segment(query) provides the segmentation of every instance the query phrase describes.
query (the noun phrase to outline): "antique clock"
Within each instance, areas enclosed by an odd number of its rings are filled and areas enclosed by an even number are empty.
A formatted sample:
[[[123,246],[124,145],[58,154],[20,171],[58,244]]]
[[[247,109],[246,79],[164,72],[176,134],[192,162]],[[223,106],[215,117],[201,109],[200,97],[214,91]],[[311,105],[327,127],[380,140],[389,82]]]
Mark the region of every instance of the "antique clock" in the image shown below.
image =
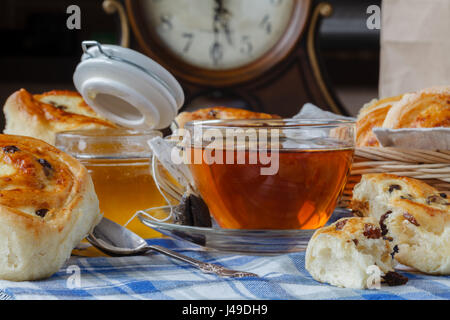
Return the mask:
[[[316,34],[322,17],[329,16],[332,12],[331,4],[309,0],[123,0],[124,9],[117,0],[104,0],[104,9],[118,8],[122,18],[122,45],[128,45],[128,23],[132,29],[132,46],[157,61],[171,72],[182,84],[186,97],[184,110],[217,105],[245,108],[251,110],[278,114],[285,117],[294,115],[305,102],[312,102],[324,109],[339,113],[346,113],[328,83],[316,51]]]

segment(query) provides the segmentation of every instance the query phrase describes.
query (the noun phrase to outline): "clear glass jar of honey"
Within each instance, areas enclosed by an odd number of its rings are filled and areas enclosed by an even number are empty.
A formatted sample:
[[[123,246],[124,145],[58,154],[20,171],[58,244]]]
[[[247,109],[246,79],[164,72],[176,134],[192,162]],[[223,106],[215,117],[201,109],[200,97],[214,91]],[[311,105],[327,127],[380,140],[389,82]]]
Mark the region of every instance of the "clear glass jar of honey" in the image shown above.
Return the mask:
[[[141,223],[138,218],[134,216],[137,211],[152,207],[165,205],[165,201],[158,190],[151,174],[152,153],[147,141],[157,136],[161,136],[160,131],[152,130],[140,132],[123,129],[112,129],[110,130],[73,131],[56,134],[56,147],[70,154],[79,160],[88,170],[91,175],[97,195],[99,199],[100,209],[104,216],[122,225],[126,225],[129,229],[144,238],[149,238],[161,236],[158,232],[152,230]]]
[[[73,76],[74,85],[85,101],[95,112],[124,129],[61,132],[56,136],[56,147],[72,155],[85,165],[91,175],[100,204],[100,209],[105,217],[125,226],[144,238],[162,236],[141,223],[135,214],[138,211],[167,204],[155,184],[151,173],[152,163],[152,154],[148,141],[157,136],[162,136],[160,130],[168,127],[184,103],[184,93],[178,81],[164,68],[148,57],[134,50],[114,45],[104,45],[95,41],[82,41],[83,54]]]

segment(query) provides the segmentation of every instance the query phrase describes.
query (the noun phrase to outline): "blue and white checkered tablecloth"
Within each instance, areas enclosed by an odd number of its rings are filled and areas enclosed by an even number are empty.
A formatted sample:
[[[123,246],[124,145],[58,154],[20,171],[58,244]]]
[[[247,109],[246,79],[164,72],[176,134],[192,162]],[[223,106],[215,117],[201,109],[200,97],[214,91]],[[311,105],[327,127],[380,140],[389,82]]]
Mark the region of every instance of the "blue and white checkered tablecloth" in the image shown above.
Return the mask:
[[[205,274],[194,268],[155,252],[145,256],[121,257],[101,257],[89,258],[73,256],[60,271],[48,279],[40,281],[20,282],[0,281],[0,299],[218,299],[222,300],[251,299],[374,299],[450,299],[450,276],[429,276],[413,272],[401,272],[409,278],[407,285],[395,287],[382,286],[381,290],[358,290],[338,288],[316,282],[304,268],[305,253],[301,252],[274,256],[252,256],[208,251],[192,246],[188,243],[167,239],[154,239],[150,242],[162,245],[201,260],[220,264],[230,268],[248,271],[258,274],[261,278],[244,278],[236,279],[222,278],[209,274]]]

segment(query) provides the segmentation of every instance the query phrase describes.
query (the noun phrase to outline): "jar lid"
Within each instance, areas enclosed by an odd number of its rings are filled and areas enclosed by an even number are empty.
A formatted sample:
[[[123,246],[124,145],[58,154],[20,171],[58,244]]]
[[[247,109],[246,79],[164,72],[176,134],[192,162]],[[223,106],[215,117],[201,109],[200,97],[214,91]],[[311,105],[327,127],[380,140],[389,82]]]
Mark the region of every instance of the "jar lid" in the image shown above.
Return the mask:
[[[77,66],[73,77],[74,85],[86,101],[98,114],[119,125],[137,130],[160,129],[168,127],[177,114],[184,102],[184,96],[181,86],[173,76],[163,67],[148,57],[133,50],[115,45],[103,45],[95,41],[82,41],[82,47],[84,52],[80,62]]]

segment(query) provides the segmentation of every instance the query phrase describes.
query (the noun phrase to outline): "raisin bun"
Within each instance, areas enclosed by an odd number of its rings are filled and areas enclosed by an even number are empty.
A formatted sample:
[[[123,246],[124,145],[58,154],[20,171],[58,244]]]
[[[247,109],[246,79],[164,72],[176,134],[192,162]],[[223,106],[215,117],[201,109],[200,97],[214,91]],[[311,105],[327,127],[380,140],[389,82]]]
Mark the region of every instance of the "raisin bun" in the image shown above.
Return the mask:
[[[173,132],[174,131],[179,128],[183,128],[186,123],[191,121],[200,120],[206,120],[229,119],[275,119],[280,118],[280,116],[271,114],[254,112],[242,109],[235,108],[221,107],[210,107],[201,109],[191,112],[181,112],[175,119],[171,127]]]
[[[70,256],[72,250],[92,229],[101,219],[98,200],[90,177],[86,169],[75,159],[43,141],[28,137],[1,134],[0,139],[0,238],[0,279],[19,281],[45,278],[56,272]]]
[[[393,277],[395,263],[392,257],[393,253],[393,248],[390,242],[382,237],[382,232],[376,219],[370,217],[364,218],[355,217],[341,219],[329,226],[317,230],[309,242],[306,252],[306,268],[315,280],[340,287],[360,289],[368,288],[372,282],[370,278],[372,273],[371,267],[378,266],[380,276],[385,277]]]
[[[379,220],[384,213],[388,210],[390,198],[401,198],[410,199],[427,205],[431,199],[440,198],[440,194],[438,190],[427,184],[419,180],[407,177],[402,177],[390,174],[380,173],[362,175],[360,182],[354,187],[351,205],[354,215],[361,216],[372,216]]]
[[[111,122],[101,117],[91,109],[77,92],[67,91],[53,91],[41,94],[33,95],[24,89],[21,89],[10,96],[7,100],[4,106],[4,111],[6,122],[4,133],[9,134],[29,136],[43,140],[53,145],[55,144],[55,133],[66,131],[111,128],[116,128],[117,126]]]
[[[356,125],[356,143],[357,147],[378,147],[379,143],[375,135],[371,130],[375,127],[381,127],[389,110],[390,110],[393,104],[394,103],[400,100],[402,96],[397,96],[379,100],[375,99],[363,106],[358,115]]]
[[[383,124],[384,128],[398,129],[399,128],[421,128],[444,127],[450,127],[450,86],[443,86],[425,89],[414,93],[405,94],[402,99],[395,103],[387,114]]]
[[[450,204],[440,199],[434,200],[440,204],[428,205],[408,199],[392,199],[389,203],[389,210],[384,213],[379,221],[385,236],[392,239],[396,252],[395,259],[402,264],[412,267],[420,271],[428,274],[443,275],[450,275]],[[441,208],[445,206],[449,209]]]
[[[446,193],[441,192],[423,182],[414,179],[384,174],[363,175],[361,182],[354,187],[352,206],[359,214],[377,219],[383,231],[383,235],[391,239],[393,244],[398,252],[395,256],[396,260],[403,264],[429,274],[450,274],[450,202]]]

